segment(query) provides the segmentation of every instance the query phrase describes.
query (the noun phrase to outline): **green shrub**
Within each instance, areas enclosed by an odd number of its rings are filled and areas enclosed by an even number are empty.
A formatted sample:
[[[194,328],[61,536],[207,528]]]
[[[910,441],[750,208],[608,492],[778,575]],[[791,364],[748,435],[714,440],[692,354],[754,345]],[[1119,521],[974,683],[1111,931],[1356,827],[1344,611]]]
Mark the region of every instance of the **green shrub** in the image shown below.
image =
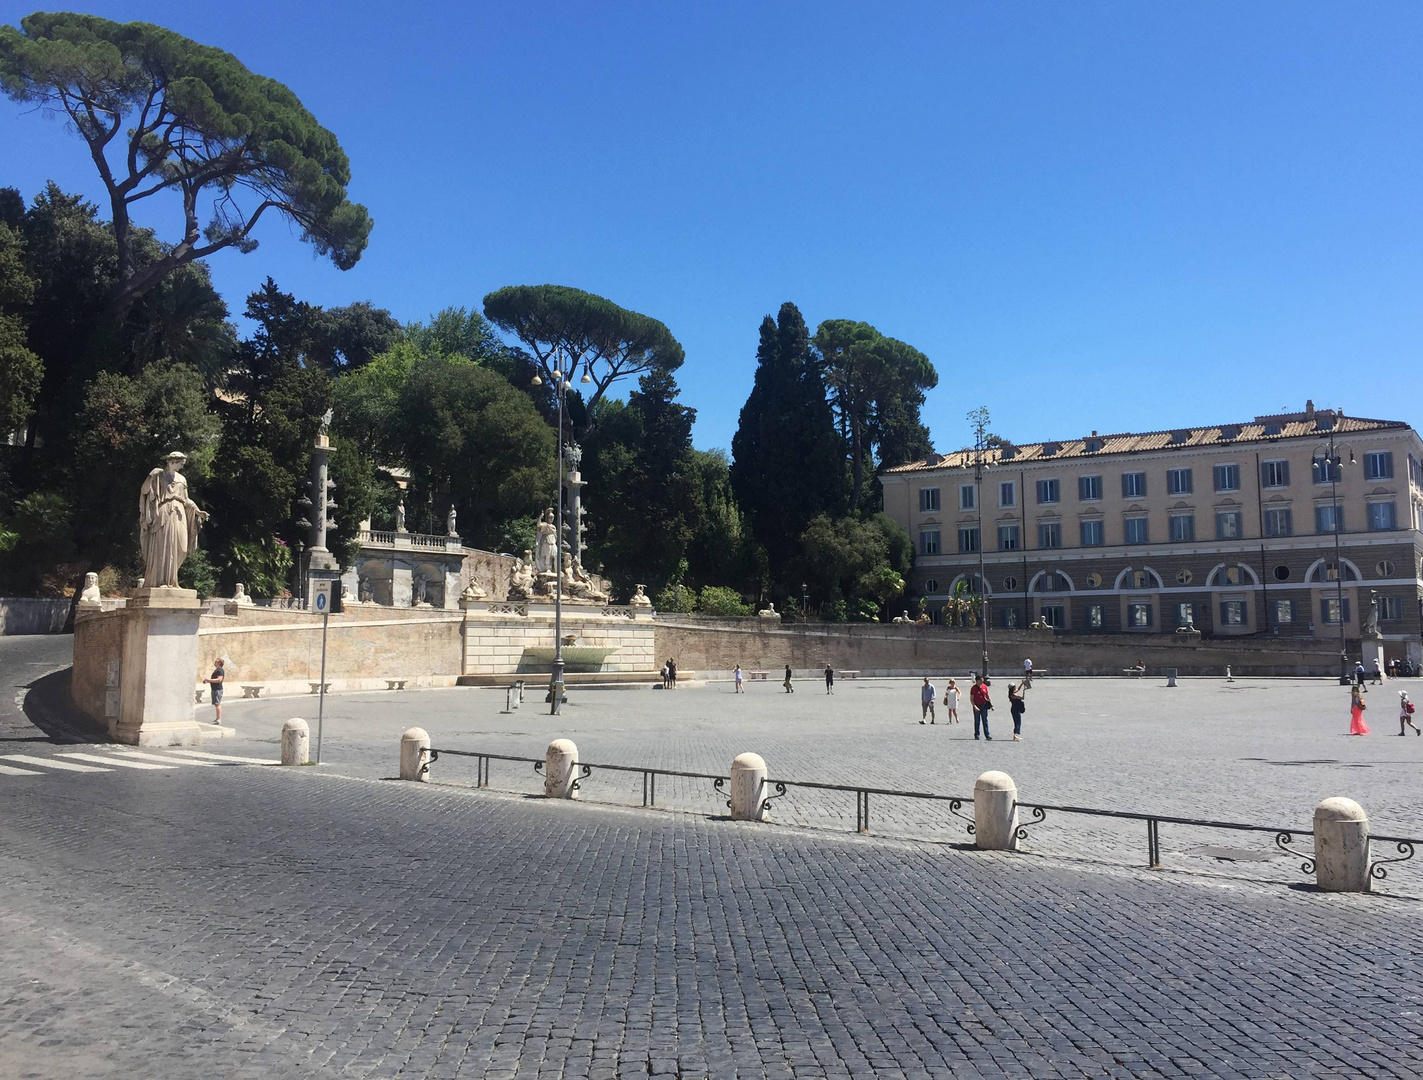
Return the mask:
[[[694,590],[684,585],[677,584],[670,585],[658,592],[654,598],[654,608],[661,612],[690,613],[696,611],[697,601],[697,596]]]
[[[702,614],[714,616],[743,616],[752,614],[752,608],[741,601],[740,595],[735,589],[719,586],[704,586],[700,593],[698,609]]]

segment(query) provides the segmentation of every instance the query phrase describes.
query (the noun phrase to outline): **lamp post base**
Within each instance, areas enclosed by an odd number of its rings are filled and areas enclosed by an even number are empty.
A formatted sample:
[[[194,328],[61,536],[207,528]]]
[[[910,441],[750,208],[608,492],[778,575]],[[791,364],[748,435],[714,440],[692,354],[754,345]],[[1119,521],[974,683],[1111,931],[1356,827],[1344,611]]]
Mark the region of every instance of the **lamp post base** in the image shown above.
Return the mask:
[[[550,715],[559,715],[561,705],[566,698],[564,678],[564,663],[560,656],[555,661],[554,670],[551,676],[549,693],[548,697],[551,704]]]

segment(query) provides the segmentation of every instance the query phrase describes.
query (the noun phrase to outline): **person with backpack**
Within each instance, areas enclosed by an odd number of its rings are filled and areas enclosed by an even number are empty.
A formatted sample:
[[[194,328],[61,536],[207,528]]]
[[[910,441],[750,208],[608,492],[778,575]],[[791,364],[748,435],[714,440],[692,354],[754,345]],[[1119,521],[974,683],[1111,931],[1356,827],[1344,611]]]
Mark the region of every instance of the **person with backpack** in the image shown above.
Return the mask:
[[[1010,685],[1008,692],[1010,704],[1010,711],[1013,722],[1013,741],[1021,741],[1021,725],[1023,714],[1025,710],[1025,692],[1028,685],[1026,678],[1016,686]]]
[[[1412,718],[1415,710],[1414,703],[1409,700],[1407,691],[1400,691],[1400,736],[1406,736],[1406,727],[1412,727],[1416,735],[1423,735],[1423,733],[1414,722]]]
[[[989,731],[989,713],[993,708],[987,684],[981,675],[975,675],[973,684],[970,691],[970,701],[973,708],[974,718],[974,738],[978,741],[981,723],[983,737],[988,741],[992,741],[992,737]]]

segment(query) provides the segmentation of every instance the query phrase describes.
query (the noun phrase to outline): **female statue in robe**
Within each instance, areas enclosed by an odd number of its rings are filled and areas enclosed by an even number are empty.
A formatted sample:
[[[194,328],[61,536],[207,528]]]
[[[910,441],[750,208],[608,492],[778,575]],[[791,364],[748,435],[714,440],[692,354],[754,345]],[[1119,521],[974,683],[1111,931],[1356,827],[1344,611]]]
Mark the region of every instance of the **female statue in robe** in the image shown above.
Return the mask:
[[[140,497],[140,542],[145,568],[145,586],[150,587],[179,587],[178,571],[186,557],[196,549],[198,529],[208,515],[197,507],[188,496],[187,481],[177,470],[187,461],[186,455],[175,452],[168,455],[164,467],[152,470],[142,486]]]

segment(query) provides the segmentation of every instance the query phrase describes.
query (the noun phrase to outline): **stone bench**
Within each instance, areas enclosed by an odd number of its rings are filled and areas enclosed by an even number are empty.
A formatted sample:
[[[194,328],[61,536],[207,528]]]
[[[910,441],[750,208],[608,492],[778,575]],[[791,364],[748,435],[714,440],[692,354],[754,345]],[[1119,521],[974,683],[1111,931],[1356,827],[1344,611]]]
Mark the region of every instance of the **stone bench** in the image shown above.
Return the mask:
[[[324,687],[324,692],[329,693],[331,688],[332,683],[310,682],[310,694],[316,695],[322,692]]]
[[[758,671],[753,670],[746,673],[749,680],[754,681],[767,681],[769,676],[769,672],[764,670]]]
[[[1140,678],[1146,674],[1145,668],[1132,667],[1132,668],[1123,669],[1123,676]]]
[[[837,678],[846,679],[857,679],[861,672],[857,669],[852,669],[850,670],[841,670],[835,673]]]
[[[405,690],[407,681],[403,679],[386,679],[386,684],[387,690]]]
[[[262,684],[250,685],[243,684],[241,688],[243,692],[243,698],[259,698],[262,690],[264,688]]]

